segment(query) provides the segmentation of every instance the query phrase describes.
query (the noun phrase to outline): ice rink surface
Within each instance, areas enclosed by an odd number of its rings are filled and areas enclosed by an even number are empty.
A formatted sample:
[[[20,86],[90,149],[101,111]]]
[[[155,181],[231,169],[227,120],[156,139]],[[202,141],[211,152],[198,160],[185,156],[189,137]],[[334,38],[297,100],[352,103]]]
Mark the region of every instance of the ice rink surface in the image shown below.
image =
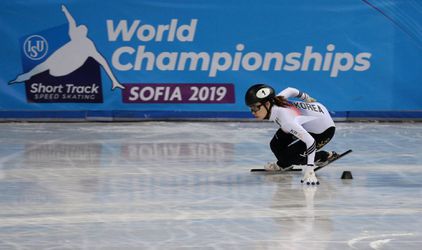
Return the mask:
[[[268,161],[274,160],[268,144],[277,128],[270,122],[140,122],[136,123],[0,123],[0,249],[201,249],[239,249],[243,250],[262,249],[422,249],[422,123],[337,123],[336,135],[326,149],[341,152],[351,148],[355,152],[316,173],[321,183],[318,187],[305,187],[300,183],[301,173],[275,174],[250,173],[250,168],[261,168]],[[347,170],[352,172],[354,180],[341,180],[340,175]]]

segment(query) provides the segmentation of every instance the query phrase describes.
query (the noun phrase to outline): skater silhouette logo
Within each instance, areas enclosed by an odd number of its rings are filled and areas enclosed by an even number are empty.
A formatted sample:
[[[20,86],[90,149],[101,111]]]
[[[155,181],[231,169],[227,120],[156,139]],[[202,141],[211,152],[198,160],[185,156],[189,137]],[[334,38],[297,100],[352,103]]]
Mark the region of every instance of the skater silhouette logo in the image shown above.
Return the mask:
[[[123,89],[125,88],[117,79],[114,75],[106,59],[98,50],[95,44],[88,36],[88,27],[85,25],[78,25],[74,18],[63,4],[61,8],[67,21],[67,25],[63,25],[33,34],[23,39],[22,50],[22,56],[24,73],[20,74],[13,80],[9,82],[10,84],[19,83],[25,83],[28,102],[47,103],[61,102],[76,103],[103,103],[102,90],[102,82],[111,82],[111,90]],[[101,76],[101,69],[103,69],[107,76],[104,80]]]

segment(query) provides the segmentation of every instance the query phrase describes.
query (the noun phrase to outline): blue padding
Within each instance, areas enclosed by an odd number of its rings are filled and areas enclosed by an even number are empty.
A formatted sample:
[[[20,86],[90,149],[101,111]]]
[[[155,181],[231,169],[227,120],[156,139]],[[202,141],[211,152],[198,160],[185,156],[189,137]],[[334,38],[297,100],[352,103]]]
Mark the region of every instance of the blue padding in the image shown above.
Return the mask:
[[[404,119],[421,119],[422,117],[422,111],[335,111],[337,112],[332,112],[332,117],[335,118],[358,119],[373,119],[386,120],[393,119],[397,120]]]
[[[86,115],[86,111],[0,111],[0,119],[18,119],[22,120],[31,119],[45,118],[58,119],[63,119],[84,118]]]
[[[179,119],[214,118],[237,119],[242,118],[253,118],[249,112],[210,112],[202,111],[200,112],[190,111],[134,111],[115,111],[113,118],[135,118],[140,119],[138,118],[155,119],[164,119],[168,118],[170,119],[181,118]]]
[[[69,119],[88,120],[97,118],[99,121],[102,117],[105,120],[120,120],[124,119],[127,120],[134,119],[132,120],[147,119],[188,119],[215,118],[230,119],[249,118],[253,118],[249,112],[208,112],[200,111],[202,112],[188,111],[139,111],[115,110],[113,111],[0,111],[0,120],[29,120],[34,119],[65,120]]]
[[[117,120],[115,121],[122,120],[163,119],[253,119],[253,116],[248,112],[234,112],[232,111],[222,112],[186,111],[138,111],[114,110],[112,111],[0,111],[0,120],[31,120],[44,119],[56,121],[77,120]],[[422,111],[337,111],[331,113],[333,118],[338,119],[384,120],[398,120],[403,119],[410,120],[414,119],[415,120],[422,119]]]

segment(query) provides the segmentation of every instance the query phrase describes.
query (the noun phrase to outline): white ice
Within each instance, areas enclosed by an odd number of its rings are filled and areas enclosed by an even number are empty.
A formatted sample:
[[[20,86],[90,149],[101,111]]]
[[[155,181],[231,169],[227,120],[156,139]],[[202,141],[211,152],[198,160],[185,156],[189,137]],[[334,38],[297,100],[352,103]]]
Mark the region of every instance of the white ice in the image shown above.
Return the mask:
[[[250,250],[257,249],[422,249],[422,123],[337,123],[337,133],[327,149],[340,152],[351,148],[355,152],[316,173],[321,183],[318,187],[305,187],[300,183],[301,173],[275,174],[250,173],[250,168],[262,168],[265,163],[274,159],[268,145],[276,129],[273,124],[264,122],[141,122],[137,123],[0,123],[0,249],[232,249]],[[352,172],[354,180],[343,180],[339,177],[345,169]]]

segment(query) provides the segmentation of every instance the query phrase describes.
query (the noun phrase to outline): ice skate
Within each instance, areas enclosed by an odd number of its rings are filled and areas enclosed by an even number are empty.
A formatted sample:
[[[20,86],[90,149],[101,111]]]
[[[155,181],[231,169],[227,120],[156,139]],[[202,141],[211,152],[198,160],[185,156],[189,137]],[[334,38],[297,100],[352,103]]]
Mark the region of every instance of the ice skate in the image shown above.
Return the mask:
[[[268,162],[264,167],[265,170],[268,171],[287,171],[289,170],[294,166],[292,165],[286,168],[281,168],[283,167],[278,166],[276,162]]]
[[[307,185],[319,185],[319,182],[315,174],[314,170],[314,166],[312,165],[308,165],[304,170],[304,174],[302,180],[301,178],[301,183],[303,183]]]
[[[268,171],[280,171],[281,169],[282,168],[278,166],[277,163],[273,162],[268,162],[264,167],[265,170]]]
[[[334,151],[328,151],[328,156],[326,160],[324,161],[319,161],[315,162],[315,165],[318,167],[323,167],[327,165],[334,160],[340,155]]]

